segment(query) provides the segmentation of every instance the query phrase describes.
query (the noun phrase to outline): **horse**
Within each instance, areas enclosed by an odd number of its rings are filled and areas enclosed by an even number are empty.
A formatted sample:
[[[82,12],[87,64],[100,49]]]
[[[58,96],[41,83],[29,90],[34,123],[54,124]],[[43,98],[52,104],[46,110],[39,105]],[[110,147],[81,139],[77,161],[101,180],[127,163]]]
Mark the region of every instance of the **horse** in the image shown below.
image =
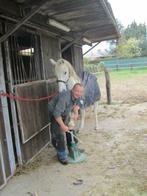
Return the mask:
[[[55,66],[55,73],[59,87],[59,92],[61,92],[64,90],[70,90],[73,88],[74,84],[79,83],[83,84],[84,88],[84,108],[86,108],[91,105],[95,106],[94,107],[95,124],[95,128],[97,131],[98,127],[98,121],[97,117],[98,101],[100,100],[101,94],[100,89],[98,84],[97,79],[93,74],[85,71],[83,71],[81,79],[78,75],[77,75],[71,63],[66,60],[62,58],[56,61],[52,59],[50,59],[51,64]],[[83,110],[82,108],[81,113],[81,120],[79,130],[83,129],[85,120],[85,109]]]

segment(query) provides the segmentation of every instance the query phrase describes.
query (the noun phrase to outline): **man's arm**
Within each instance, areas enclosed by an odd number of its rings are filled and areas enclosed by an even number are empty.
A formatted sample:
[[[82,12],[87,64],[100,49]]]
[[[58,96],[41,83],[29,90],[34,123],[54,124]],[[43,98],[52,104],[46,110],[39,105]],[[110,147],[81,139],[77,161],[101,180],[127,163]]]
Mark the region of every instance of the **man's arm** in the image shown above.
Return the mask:
[[[80,107],[78,105],[74,105],[73,108],[74,117],[73,115],[74,120],[77,120],[79,115],[79,111]]]
[[[55,119],[61,128],[64,132],[68,132],[69,131],[69,127],[65,125],[63,121],[61,116],[60,116],[56,118]]]

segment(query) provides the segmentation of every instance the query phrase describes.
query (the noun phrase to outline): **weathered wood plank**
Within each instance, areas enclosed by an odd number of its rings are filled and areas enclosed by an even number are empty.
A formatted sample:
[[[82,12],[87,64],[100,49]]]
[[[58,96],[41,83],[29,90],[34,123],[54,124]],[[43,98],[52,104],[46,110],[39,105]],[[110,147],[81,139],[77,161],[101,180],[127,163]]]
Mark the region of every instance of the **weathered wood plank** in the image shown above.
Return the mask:
[[[23,144],[23,143],[21,144],[22,154],[23,163],[26,163],[33,159],[38,153],[50,143],[50,125],[47,127],[42,131],[41,131],[29,140]],[[46,90],[48,95],[50,95],[56,92],[57,92],[57,84],[55,79],[51,79],[48,81],[46,81]],[[43,115],[43,112],[45,111],[42,111],[41,115]],[[48,120],[48,113],[46,117]],[[48,121],[49,123],[49,120]]]
[[[1,138],[0,141],[0,190],[6,183],[6,178],[5,169],[3,157],[2,149],[1,142]]]
[[[22,164],[22,160],[21,151],[20,142],[18,126],[17,115],[16,111],[15,102],[16,101],[12,100],[10,101],[11,113],[8,114],[12,116],[13,131],[15,132],[13,133],[14,135],[16,150],[17,158],[18,164]],[[12,83],[13,81],[11,69],[10,56],[10,51],[9,49],[10,45],[9,45],[7,40],[4,44],[4,57],[6,62],[5,62],[6,64],[5,65],[7,73],[7,80],[10,81],[9,84],[9,88],[12,93],[13,91],[13,87]],[[14,114],[12,115],[10,114]]]
[[[56,60],[60,58],[60,46],[59,39],[57,38],[53,38],[48,36],[44,34],[41,34],[41,41],[42,57],[43,61],[44,75],[44,79],[50,79],[48,78],[53,77],[55,76],[54,72],[54,68],[51,64],[49,60],[51,58],[55,59]]]
[[[7,140],[5,140],[7,144],[8,152],[8,157],[9,161],[8,161],[10,165],[11,175],[13,174],[16,168],[15,158],[14,155],[14,151],[12,141],[12,134],[11,132],[10,121],[8,107],[8,103],[6,98],[1,98],[1,103],[3,115],[3,121],[5,132],[5,139]],[[0,90],[4,91],[5,93],[6,91],[5,81],[4,74],[3,65],[3,61],[2,61],[3,59],[1,51],[1,46],[0,49]]]
[[[73,65],[77,74],[78,74],[80,78],[81,76],[81,75],[83,71],[83,59],[82,52],[82,48],[77,46],[78,45],[73,45],[72,50]]]
[[[6,135],[5,131],[6,132],[4,125],[4,122],[2,109],[3,109],[1,102],[1,98],[0,101],[0,137],[2,152],[3,160],[5,167],[5,172],[4,170],[6,177],[9,177],[11,174],[10,164],[8,150]]]
[[[26,102],[22,101],[17,101],[18,114],[20,123],[20,127],[21,131],[22,142],[25,143],[41,131],[42,127],[44,127],[47,123],[48,125],[48,110],[47,103],[48,105],[48,100],[45,100],[41,101],[30,101]],[[15,91],[17,96],[20,97],[29,97],[33,99],[34,98],[46,97],[47,96],[46,81],[36,81],[34,82],[33,82],[22,84],[15,86]]]
[[[25,163],[29,162],[45,147],[50,143],[50,138],[49,127],[48,127],[43,131],[41,132],[26,143],[22,145],[22,149],[23,155],[22,153],[23,159],[23,163]]]

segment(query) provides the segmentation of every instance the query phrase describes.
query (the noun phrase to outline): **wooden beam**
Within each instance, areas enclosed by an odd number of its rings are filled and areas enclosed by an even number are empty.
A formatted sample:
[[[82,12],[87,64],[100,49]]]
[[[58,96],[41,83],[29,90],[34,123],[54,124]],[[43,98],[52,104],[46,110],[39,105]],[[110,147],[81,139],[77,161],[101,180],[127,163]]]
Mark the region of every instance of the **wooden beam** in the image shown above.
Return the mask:
[[[34,15],[38,12],[39,12],[39,11],[42,7],[42,6],[46,4],[47,1],[48,3],[48,0],[44,0],[40,2],[38,6],[33,9],[31,9],[33,10],[29,13],[23,18],[15,25],[13,25],[15,26],[9,29],[11,30],[7,30],[9,31],[0,38],[0,43],[2,43],[4,41],[17,30],[26,22]],[[53,0],[50,2],[50,4],[53,3]]]
[[[106,83],[106,88],[107,100],[107,104],[111,104],[112,101],[111,96],[111,88],[110,75],[108,70],[105,66],[104,69],[104,71]]]
[[[84,53],[83,56],[86,54],[98,45],[100,42],[97,43]]]
[[[61,51],[62,52],[66,51],[66,50],[76,42],[80,40],[81,40],[81,39],[84,35],[86,32],[83,33],[79,35],[80,36],[76,35],[76,38],[72,41],[67,44]]]
[[[34,28],[34,29],[44,33],[50,36],[55,38],[56,37],[60,38],[66,41],[72,41],[71,40],[71,39],[69,40],[69,38],[64,38],[66,37],[62,36],[57,32],[55,32],[51,30],[44,26],[42,26],[33,22],[28,21],[24,24],[23,25],[30,28]],[[15,19],[11,17],[0,14],[0,18],[2,18],[12,22],[17,23],[21,20],[17,19]]]

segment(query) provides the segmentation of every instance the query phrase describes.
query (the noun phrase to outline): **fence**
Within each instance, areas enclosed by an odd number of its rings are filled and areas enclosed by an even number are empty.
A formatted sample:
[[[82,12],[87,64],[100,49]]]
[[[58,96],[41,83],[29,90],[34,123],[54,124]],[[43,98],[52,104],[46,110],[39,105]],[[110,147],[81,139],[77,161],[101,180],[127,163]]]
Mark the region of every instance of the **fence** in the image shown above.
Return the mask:
[[[143,68],[147,68],[147,57],[137,57],[139,58],[124,59],[124,58],[122,59],[118,59],[118,58],[107,60],[101,61],[101,63],[104,63],[105,67],[112,69],[116,69],[117,70],[121,69],[125,69],[129,68],[127,69]]]

